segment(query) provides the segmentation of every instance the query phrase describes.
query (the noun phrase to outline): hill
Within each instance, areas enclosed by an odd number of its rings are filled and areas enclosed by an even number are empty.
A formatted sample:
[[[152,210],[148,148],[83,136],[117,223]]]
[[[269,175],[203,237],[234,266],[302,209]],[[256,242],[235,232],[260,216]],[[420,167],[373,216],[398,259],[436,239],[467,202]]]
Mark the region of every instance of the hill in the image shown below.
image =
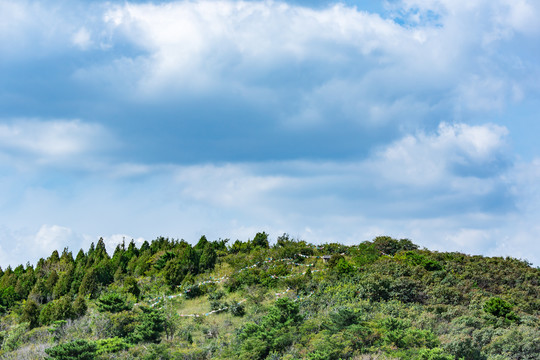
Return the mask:
[[[133,242],[118,245],[111,257],[101,239],[86,252],[81,249],[75,257],[67,248],[31,265],[0,269],[0,358],[5,359],[285,359],[423,359],[428,360],[473,359],[492,360],[515,359],[540,359],[540,270],[523,261],[512,258],[474,256],[421,249],[410,240],[381,237],[352,246],[334,243],[317,246],[282,235],[271,247],[266,233],[259,233],[251,240],[229,244],[228,240],[209,241],[203,236],[194,247],[183,240],[159,238],[138,248]]]

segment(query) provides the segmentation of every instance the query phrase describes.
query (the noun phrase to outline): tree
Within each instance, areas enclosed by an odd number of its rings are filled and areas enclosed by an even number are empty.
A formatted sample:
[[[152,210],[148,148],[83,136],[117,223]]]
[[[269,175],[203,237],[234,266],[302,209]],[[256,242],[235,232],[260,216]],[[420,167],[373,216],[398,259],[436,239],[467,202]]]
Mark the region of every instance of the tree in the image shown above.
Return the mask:
[[[164,276],[168,283],[171,287],[175,287],[181,284],[185,276],[190,273],[194,274],[198,273],[199,262],[199,258],[196,251],[190,246],[187,246],[175,257],[167,262],[167,264],[164,269]]]
[[[286,298],[279,298],[258,324],[250,322],[246,324],[239,336],[242,342],[239,357],[247,359],[264,359],[271,351],[282,352],[294,342],[294,338],[298,333],[297,325],[304,319],[299,313],[299,305],[291,300]]]
[[[209,243],[206,237],[206,236],[203,235],[195,246],[194,249],[198,251],[202,251]]]
[[[454,360],[454,356],[447,354],[440,348],[435,348],[431,349],[424,349],[420,350],[419,355],[417,359],[422,360]]]
[[[86,314],[87,309],[87,305],[85,300],[83,296],[79,295],[78,295],[72,305],[73,313],[76,317],[81,317]]]
[[[125,289],[127,292],[132,294],[138,299],[140,295],[141,291],[135,278],[131,276],[129,276],[124,279],[123,285]]]
[[[0,289],[0,305],[1,305],[9,309],[10,308],[18,301],[20,300],[19,296],[15,291],[13,286],[9,286],[2,291]]]
[[[28,322],[30,327],[30,329],[37,327],[39,324],[39,317],[40,311],[39,306],[35,301],[30,299],[31,300],[26,301],[23,308],[20,320],[22,322]]]
[[[397,240],[392,238],[388,236],[378,236],[373,240],[373,244],[378,250],[387,255],[395,255],[399,251],[406,251],[415,250],[419,247],[413,243],[409,239],[405,239]]]
[[[45,284],[47,298],[49,300],[53,298],[53,293],[54,287],[59,278],[58,274],[54,269],[50,274]]]
[[[79,288],[79,294],[84,296],[85,295],[90,295],[91,299],[97,297],[98,292],[99,288],[98,283],[98,274],[96,269],[92,268],[86,272],[82,280],[81,284]]]
[[[161,335],[165,330],[165,326],[166,318],[162,310],[142,306],[144,307],[140,307],[140,313],[138,317],[138,322],[131,336],[131,342],[135,343],[148,342],[159,342]]]
[[[67,294],[70,292],[74,277],[75,269],[73,263],[69,263],[66,272],[60,275],[54,286],[53,291],[53,297],[58,298]]]
[[[39,322],[44,325],[47,325],[54,321],[61,320],[70,319],[74,319],[76,315],[73,310],[70,296],[64,296],[59,299],[51,301],[42,307],[39,317]]]
[[[498,317],[504,317],[511,312],[512,308],[511,304],[502,299],[497,297],[493,297],[486,302],[483,307],[484,311]]]
[[[217,260],[217,254],[213,247],[210,243],[208,243],[203,250],[199,261],[199,267],[201,271],[201,272],[205,270],[213,270]]]
[[[106,312],[117,313],[126,310],[131,310],[131,306],[127,303],[126,299],[121,295],[113,292],[102,295],[98,300],[97,304],[100,312]]]
[[[264,232],[262,232],[257,233],[252,242],[252,243],[254,246],[258,246],[264,248],[269,248],[269,244],[268,237],[269,235]]]

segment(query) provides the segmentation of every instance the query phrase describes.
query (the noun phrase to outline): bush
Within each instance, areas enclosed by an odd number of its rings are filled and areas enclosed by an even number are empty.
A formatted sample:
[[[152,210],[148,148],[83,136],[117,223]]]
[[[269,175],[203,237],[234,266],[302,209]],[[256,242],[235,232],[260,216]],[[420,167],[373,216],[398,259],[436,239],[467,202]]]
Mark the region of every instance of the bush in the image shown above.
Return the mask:
[[[125,350],[130,346],[124,339],[116,337],[112,337],[114,338],[101,339],[96,342],[97,348],[97,354],[99,355],[107,353],[113,353]]]
[[[245,308],[243,304],[241,303],[235,302],[230,305],[229,310],[232,315],[240,317],[244,316],[245,312]]]
[[[247,323],[239,334],[239,339],[242,341],[239,356],[240,358],[249,359],[264,359],[271,351],[282,352],[293,343],[297,332],[297,325],[304,319],[299,313],[298,304],[286,298],[276,300],[275,305],[271,307],[267,313],[258,324],[251,322]]]
[[[28,329],[28,323],[22,323],[11,328],[3,340],[2,347],[3,350],[12,351],[16,349],[21,345],[23,336],[27,333]]]
[[[219,291],[210,292],[207,296],[208,300],[218,300],[222,299],[225,295],[225,293],[221,290],[217,290]]]
[[[54,321],[70,319],[74,319],[76,315],[73,310],[71,300],[67,295],[51,302],[42,307],[39,317],[39,322],[44,325],[48,325]]]
[[[440,348],[434,348],[432,349],[423,349],[419,352],[417,360],[454,360],[454,356],[447,354]]]
[[[63,344],[58,345],[49,349],[45,349],[45,351],[52,359],[59,360],[94,360],[96,356],[97,346],[95,342],[80,339],[75,341]]]
[[[485,312],[500,318],[505,318],[510,321],[515,321],[519,320],[518,316],[512,311],[513,306],[506,301],[497,297],[493,297],[484,304],[483,309]]]

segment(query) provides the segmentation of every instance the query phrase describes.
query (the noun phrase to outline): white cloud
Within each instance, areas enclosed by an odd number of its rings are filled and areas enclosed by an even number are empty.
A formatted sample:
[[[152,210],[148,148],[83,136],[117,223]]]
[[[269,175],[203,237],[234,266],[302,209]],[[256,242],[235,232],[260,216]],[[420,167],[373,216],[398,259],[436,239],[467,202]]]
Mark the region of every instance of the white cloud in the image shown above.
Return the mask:
[[[112,136],[100,125],[85,123],[78,120],[63,120],[41,121],[34,119],[19,119],[0,124],[0,153],[15,159],[14,163],[18,166],[28,166],[22,163],[17,165],[21,157],[32,160],[32,164],[68,163],[72,161],[81,161],[85,155],[98,152],[111,147]]]
[[[122,56],[107,64],[78,70],[77,77],[80,81],[94,82],[111,77],[118,80],[117,90],[125,97],[126,88],[134,89],[133,95],[138,102],[168,102],[192,96],[233,94],[251,104],[258,104],[274,112],[276,102],[282,109],[276,117],[290,129],[331,124],[332,120],[382,126],[397,122],[406,129],[414,128],[435,113],[440,113],[448,119],[462,121],[472,112],[501,111],[509,101],[522,101],[535,85],[529,83],[527,74],[538,69],[537,65],[525,59],[526,55],[513,49],[506,51],[507,41],[521,28],[513,18],[524,19],[527,11],[539,16],[538,7],[529,2],[489,1],[407,1],[395,3],[396,13],[407,13],[413,17],[427,18],[436,16],[436,20],[401,25],[380,15],[364,12],[339,4],[320,9],[312,9],[279,2],[205,1],[156,4],[128,4],[113,6],[102,17],[113,44],[130,44],[142,50],[132,57]],[[504,66],[509,60],[510,53],[514,62],[521,62],[523,69]],[[526,35],[535,39],[536,33],[528,31]],[[503,38],[492,34],[510,33]],[[298,77],[298,71],[305,72],[304,77]],[[291,80],[273,82],[274,78]]]
[[[142,245],[145,239],[141,237],[135,238],[129,235],[125,234],[115,234],[103,237],[104,243],[105,243],[108,254],[112,257],[117,246],[124,244],[126,248],[128,247],[130,242],[133,240],[135,244],[139,247]]]
[[[429,135],[424,133],[407,136],[383,149],[371,160],[369,167],[372,172],[376,172],[389,183],[404,183],[414,187],[429,186],[447,186],[452,185],[452,179],[460,178],[461,174],[455,174],[456,166],[461,168],[470,170],[470,175],[474,175],[475,171],[487,168],[497,172],[493,165],[505,160],[507,128],[491,124],[476,126],[461,124],[450,125],[445,123],[441,123],[436,134]],[[477,181],[473,178],[459,179],[470,185]],[[483,184],[489,183],[489,179]]]
[[[246,85],[257,81],[261,73],[281,68],[290,62],[295,63],[313,61],[337,64],[351,61],[351,56],[345,52],[351,51],[358,55],[368,55],[380,49],[387,51],[401,41],[412,42],[414,38],[401,31],[398,26],[375,15],[355,11],[339,5],[323,10],[314,10],[288,5],[284,3],[262,2],[201,1],[197,2],[179,2],[156,5],[150,4],[120,6],[105,15],[105,21],[117,28],[120,35],[149,52],[148,58],[140,57],[142,75],[139,89],[147,95],[178,89],[202,90],[220,86],[242,83]]]
[[[183,167],[178,168],[175,178],[178,185],[182,190],[183,197],[207,203],[230,208],[240,208],[251,207],[274,190],[281,188],[286,185],[286,179],[281,176],[261,175],[250,173],[249,166],[241,165],[231,165],[215,166],[211,165]]]
[[[32,240],[32,247],[34,251],[37,250],[36,253],[47,254],[52,252],[53,250],[57,250],[63,248],[66,244],[70,243],[74,235],[72,230],[66,227],[55,225],[43,225],[38,231],[35,236]]]
[[[73,44],[84,50],[88,49],[92,44],[91,35],[88,30],[84,27],[82,27],[74,34],[73,35],[72,40]]]
[[[400,126],[407,130],[418,128],[435,115],[446,121],[466,121],[471,113],[503,110],[509,102],[526,100],[538,87],[530,78],[530,73],[540,73],[539,65],[527,53],[530,44],[538,42],[540,7],[532,1],[494,1],[410,0],[392,3],[394,13],[406,19],[404,25],[378,14],[365,12],[341,4],[315,9],[278,2],[211,1],[115,4],[111,3],[45,6],[35,3],[4,0],[0,5],[0,48],[27,58],[40,54],[73,54],[74,50],[96,50],[97,62],[81,61],[72,77],[84,86],[95,86],[101,94],[139,103],[176,103],[200,96],[222,99],[230,96],[240,102],[258,107],[289,130],[313,126],[331,125],[334,120],[371,126]]]
[[[0,5],[0,50],[4,61],[14,60],[18,62],[21,58],[30,57],[36,59],[42,58],[54,53],[63,52],[69,42],[69,38],[74,26],[72,17],[68,8],[43,2],[20,0],[1,0]]]
[[[87,247],[90,239],[88,235],[80,234],[76,233],[70,228],[58,225],[49,225],[45,224],[40,226],[36,233],[31,230],[32,225],[25,228],[16,229],[2,228],[3,243],[0,248],[0,265],[5,268],[5,266],[10,265],[14,267],[20,264],[25,264],[28,262],[35,264],[40,257],[46,258],[55,250],[62,251],[65,246],[76,253],[82,247]]]
[[[56,249],[60,254],[66,246],[70,249],[75,257],[80,248],[87,252],[92,242],[96,244],[100,237],[103,237],[109,255],[112,256],[117,245],[125,241],[126,248],[132,239],[139,248],[145,239],[141,237],[135,237],[125,234],[116,234],[105,236],[90,235],[76,232],[72,228],[58,225],[50,225],[44,224],[34,233],[29,229],[16,229],[16,230],[0,227],[0,233],[5,242],[0,244],[0,265],[4,268],[8,265],[15,266],[29,262],[34,265],[40,257],[46,258]]]

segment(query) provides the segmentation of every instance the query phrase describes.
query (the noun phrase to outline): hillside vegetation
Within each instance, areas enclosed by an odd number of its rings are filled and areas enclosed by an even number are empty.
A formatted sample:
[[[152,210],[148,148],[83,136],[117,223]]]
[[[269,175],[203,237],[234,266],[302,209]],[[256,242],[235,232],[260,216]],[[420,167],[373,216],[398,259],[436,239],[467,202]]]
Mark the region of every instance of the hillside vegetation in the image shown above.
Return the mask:
[[[74,256],[66,247],[61,254],[55,251],[46,259],[40,259],[37,264],[0,269],[0,358],[5,359],[300,359],[370,359],[473,360],[540,359],[540,270],[523,261],[512,258],[473,256],[460,253],[445,253],[421,249],[409,240],[381,237],[352,246],[331,243],[317,246],[282,235],[271,247],[266,233],[258,233],[252,240],[230,243],[226,240],[209,241],[203,236],[194,247],[183,240],[159,238],[138,248],[134,242],[118,245],[111,257],[101,239],[86,252],[81,250]]]

